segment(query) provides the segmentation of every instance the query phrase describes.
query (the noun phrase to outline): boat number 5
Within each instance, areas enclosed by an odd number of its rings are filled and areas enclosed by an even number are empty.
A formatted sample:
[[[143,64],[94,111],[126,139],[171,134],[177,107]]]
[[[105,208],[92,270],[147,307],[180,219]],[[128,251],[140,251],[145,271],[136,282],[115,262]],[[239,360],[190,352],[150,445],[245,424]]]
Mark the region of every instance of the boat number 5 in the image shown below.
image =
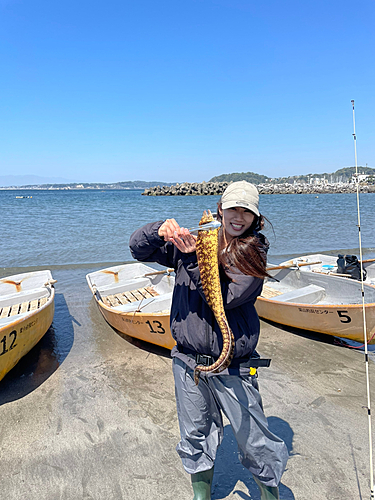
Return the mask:
[[[337,312],[339,317],[343,319],[339,320],[343,323],[349,323],[351,322],[351,318],[347,314],[348,311],[346,310],[338,310]]]
[[[146,324],[148,324],[151,333],[156,333],[163,334],[165,333],[165,329],[163,327],[161,322],[156,320],[154,321],[152,321],[152,325],[150,321],[146,321]],[[155,327],[156,329],[156,330],[154,329]]]
[[[15,346],[16,348],[16,344],[15,344],[17,336],[17,332],[18,331],[14,330],[9,333],[9,341],[12,337],[12,340],[10,344],[9,349],[7,349],[7,336],[5,335],[0,341],[0,342],[2,345],[2,352],[0,352],[0,356],[3,355],[10,350],[12,350]]]

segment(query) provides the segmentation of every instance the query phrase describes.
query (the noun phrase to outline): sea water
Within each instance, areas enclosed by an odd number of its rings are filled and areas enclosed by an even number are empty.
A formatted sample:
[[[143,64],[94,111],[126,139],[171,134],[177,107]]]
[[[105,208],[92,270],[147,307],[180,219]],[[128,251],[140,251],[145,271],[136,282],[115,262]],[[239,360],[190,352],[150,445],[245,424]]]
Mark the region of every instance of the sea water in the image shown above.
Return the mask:
[[[215,212],[220,196],[142,196],[142,190],[28,190],[0,190],[1,227],[0,250],[0,268],[40,266],[63,266],[126,262],[132,259],[128,246],[129,238],[133,231],[147,222],[175,218],[181,226],[188,227],[196,226],[205,208]],[[269,262],[276,263],[302,254],[326,252],[335,255],[339,253],[359,254],[357,202],[355,194],[288,194],[284,195],[260,195],[260,210],[270,222],[263,231],[270,243]],[[360,205],[362,248],[364,258],[375,257],[375,194],[360,194]]]

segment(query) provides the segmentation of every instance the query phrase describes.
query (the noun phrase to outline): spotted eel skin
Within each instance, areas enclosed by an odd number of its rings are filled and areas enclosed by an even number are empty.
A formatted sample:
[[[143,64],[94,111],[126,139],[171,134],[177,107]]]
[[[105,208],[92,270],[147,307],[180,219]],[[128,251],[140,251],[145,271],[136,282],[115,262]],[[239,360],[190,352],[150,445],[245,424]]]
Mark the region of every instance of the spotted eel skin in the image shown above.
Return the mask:
[[[200,372],[210,372],[219,373],[228,367],[232,360],[234,352],[234,337],[229,325],[225,314],[221,290],[218,259],[218,237],[219,228],[208,231],[199,230],[196,242],[196,251],[202,286],[206,300],[213,312],[222,334],[223,342],[223,349],[218,359],[210,366],[197,365],[194,371],[194,380],[196,385],[198,385]],[[213,219],[212,213],[208,209],[208,213],[204,212],[199,225],[212,221]]]

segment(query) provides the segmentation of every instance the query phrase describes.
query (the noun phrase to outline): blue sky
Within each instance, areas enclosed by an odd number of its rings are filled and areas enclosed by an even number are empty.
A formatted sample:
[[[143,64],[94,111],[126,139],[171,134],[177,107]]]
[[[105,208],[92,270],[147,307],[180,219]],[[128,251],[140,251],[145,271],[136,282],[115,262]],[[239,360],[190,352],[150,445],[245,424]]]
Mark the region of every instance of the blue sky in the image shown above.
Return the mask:
[[[355,99],[358,164],[375,168],[375,42],[375,0],[351,1],[210,0],[56,1],[0,0],[0,175],[35,175],[64,178],[84,182],[114,182],[126,180],[154,180],[176,182],[199,182],[224,173],[251,171],[274,177],[307,173],[332,172],[342,167],[354,165],[353,129],[351,99]]]

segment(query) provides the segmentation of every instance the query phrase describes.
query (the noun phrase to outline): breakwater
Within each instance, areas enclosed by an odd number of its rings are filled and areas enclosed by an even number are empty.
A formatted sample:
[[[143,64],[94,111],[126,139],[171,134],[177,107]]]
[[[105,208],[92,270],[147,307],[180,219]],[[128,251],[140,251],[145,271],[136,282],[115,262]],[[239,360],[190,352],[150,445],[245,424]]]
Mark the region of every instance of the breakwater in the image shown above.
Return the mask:
[[[260,194],[317,194],[330,193],[334,194],[341,193],[352,193],[356,192],[356,184],[352,183],[318,184],[312,184],[298,183],[292,184],[285,183],[281,184],[262,184],[256,185]],[[149,196],[188,196],[211,195],[221,195],[229,184],[228,182],[221,182],[217,183],[213,182],[191,183],[186,182],[181,184],[178,183],[171,186],[157,186],[145,189],[142,195]],[[375,193],[375,185],[369,185],[362,184],[358,187],[361,193]]]

